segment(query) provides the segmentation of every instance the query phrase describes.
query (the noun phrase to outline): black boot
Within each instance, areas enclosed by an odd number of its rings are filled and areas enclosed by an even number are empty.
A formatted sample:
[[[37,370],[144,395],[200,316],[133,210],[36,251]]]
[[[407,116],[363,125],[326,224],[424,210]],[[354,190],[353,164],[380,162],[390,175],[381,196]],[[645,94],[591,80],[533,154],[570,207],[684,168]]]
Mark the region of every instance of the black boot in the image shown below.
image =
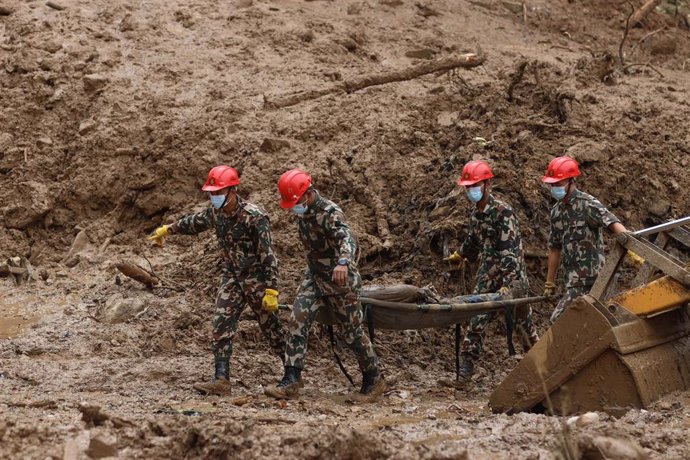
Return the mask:
[[[223,359],[216,359],[215,364],[215,380],[222,379],[229,380],[229,360]]]
[[[229,381],[229,359],[225,358],[216,358],[215,363],[215,379],[210,383],[199,383],[194,385],[193,388],[202,393],[207,395],[212,394],[222,396],[231,395],[231,385]]]
[[[276,385],[267,387],[265,390],[265,395],[278,399],[297,399],[299,396],[299,389],[301,385],[301,369],[290,366],[286,366],[284,375],[281,381]]]
[[[458,378],[454,380],[444,379],[438,381],[439,385],[452,388],[459,389],[464,388],[471,380],[474,370],[473,362],[471,358],[463,356],[460,362],[458,371]]]
[[[360,402],[373,402],[379,398],[388,388],[381,374],[377,372],[376,373],[367,372],[363,373],[362,385],[359,393],[352,394],[352,400]]]
[[[460,363],[459,370],[459,380],[463,380],[469,382],[474,372],[473,360],[464,357]]]

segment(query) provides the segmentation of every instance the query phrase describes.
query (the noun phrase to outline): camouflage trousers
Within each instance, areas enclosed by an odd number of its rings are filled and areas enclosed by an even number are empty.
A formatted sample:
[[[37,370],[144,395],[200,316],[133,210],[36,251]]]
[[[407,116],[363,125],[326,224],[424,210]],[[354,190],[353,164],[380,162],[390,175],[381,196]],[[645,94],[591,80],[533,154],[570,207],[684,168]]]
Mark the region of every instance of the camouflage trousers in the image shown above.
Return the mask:
[[[489,313],[478,315],[472,318],[461,346],[461,354],[464,359],[478,360],[482,349],[485,333],[485,329],[488,325],[496,316],[498,312],[489,312]],[[517,307],[512,312],[508,307],[503,311],[507,321],[511,315],[515,322],[514,327],[524,351],[529,350],[538,340],[538,336],[537,331],[532,319],[532,308],[528,305]],[[473,294],[484,294],[498,291],[501,286],[491,279],[479,279],[475,288]],[[525,283],[525,290],[528,288]]]
[[[490,312],[472,318],[464,339],[461,346],[461,353],[463,357],[477,360],[482,350],[485,333],[485,329],[488,325],[496,316],[498,312]],[[538,340],[538,336],[535,325],[532,320],[532,311],[530,306],[524,306],[515,308],[515,331],[525,352],[531,348]],[[514,314],[506,308],[505,317]]]
[[[289,336],[285,351],[285,366],[292,366],[300,369],[304,369],[304,361],[307,349],[309,329],[321,308],[329,308],[333,314],[337,326],[347,345],[355,354],[361,371],[376,376],[380,375],[379,362],[369,337],[364,333],[362,307],[359,301],[359,292],[361,284],[361,280],[358,274],[351,271],[347,286],[343,287],[338,286],[320,276],[315,276],[308,271],[305,275],[294,303],[288,326]]]
[[[591,285],[586,285],[584,286],[578,286],[570,287],[566,288],[565,295],[561,298],[556,307],[550,318],[551,323],[555,323],[556,321],[563,313],[574,300],[583,295],[588,294],[592,287]]]
[[[272,350],[282,359],[285,348],[285,332],[279,320],[277,313],[269,313],[262,308],[262,300],[265,288],[264,284],[251,280],[246,280],[223,276],[216,300],[213,321],[213,335],[212,348],[215,359],[229,359],[233,351],[233,339],[236,332],[238,320],[246,305],[250,307],[256,316],[262,332],[268,341]]]

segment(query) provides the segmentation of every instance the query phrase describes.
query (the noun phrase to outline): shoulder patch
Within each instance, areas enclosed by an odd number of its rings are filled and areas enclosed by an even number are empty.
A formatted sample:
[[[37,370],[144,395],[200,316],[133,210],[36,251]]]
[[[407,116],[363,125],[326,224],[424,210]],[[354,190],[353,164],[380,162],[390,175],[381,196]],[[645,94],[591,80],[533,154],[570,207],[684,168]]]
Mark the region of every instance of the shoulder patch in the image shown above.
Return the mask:
[[[246,202],[243,203],[243,208],[249,215],[257,217],[262,217],[267,215],[265,211],[259,206],[252,203]]]

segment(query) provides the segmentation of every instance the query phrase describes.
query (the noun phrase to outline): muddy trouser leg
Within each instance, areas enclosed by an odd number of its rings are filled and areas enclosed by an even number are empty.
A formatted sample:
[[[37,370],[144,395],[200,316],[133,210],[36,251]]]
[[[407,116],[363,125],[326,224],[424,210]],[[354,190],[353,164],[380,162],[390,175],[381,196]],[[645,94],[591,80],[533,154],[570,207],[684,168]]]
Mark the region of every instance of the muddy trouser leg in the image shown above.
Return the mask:
[[[265,310],[262,305],[262,301],[265,289],[265,286],[261,284],[245,283],[244,287],[244,291],[246,302],[256,315],[261,330],[264,336],[267,340],[272,350],[283,360],[284,356],[286,343],[285,336],[285,330],[279,319],[277,312],[270,313]]]
[[[516,307],[515,316],[515,329],[519,337],[524,352],[527,352],[539,339],[536,328],[533,322],[531,306],[528,305],[524,306],[520,306]]]
[[[230,359],[233,349],[233,340],[236,330],[238,321],[245,304],[245,300],[241,286],[236,279],[228,277],[223,277],[221,283],[217,296],[215,306],[213,322],[213,335],[212,348],[215,359]]]
[[[332,308],[345,341],[349,348],[355,353],[360,369],[364,373],[376,378],[380,375],[379,361],[369,337],[364,333],[363,322],[363,313],[361,304],[355,291],[350,291],[343,295],[330,295],[325,298],[328,305]]]
[[[550,318],[552,324],[556,322],[556,321],[563,313],[573,301],[582,295],[587,294],[590,290],[592,286],[578,286],[574,287],[566,288],[565,294],[558,303],[555,309]]]
[[[294,367],[300,369],[304,369],[304,361],[307,349],[309,329],[317,314],[320,307],[323,306],[323,301],[316,295],[314,282],[311,276],[307,275],[300,286],[288,323],[288,332],[289,336],[285,348],[285,357],[284,362],[286,367]]]
[[[490,312],[485,314],[475,316],[470,320],[470,324],[461,346],[461,355],[464,360],[468,359],[475,361],[478,359],[481,352],[486,326],[493,320],[496,315],[496,312]]]

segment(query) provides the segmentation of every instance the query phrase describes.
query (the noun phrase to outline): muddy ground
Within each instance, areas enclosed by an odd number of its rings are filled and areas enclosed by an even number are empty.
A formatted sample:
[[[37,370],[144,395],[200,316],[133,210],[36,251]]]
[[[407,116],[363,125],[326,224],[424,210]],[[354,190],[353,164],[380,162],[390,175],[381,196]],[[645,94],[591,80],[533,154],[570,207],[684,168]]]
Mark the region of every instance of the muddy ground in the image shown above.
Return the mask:
[[[459,0],[273,1],[59,1],[52,7],[41,1],[0,1],[0,257],[26,256],[39,274],[37,282],[17,287],[8,279],[0,279],[0,458],[222,458],[226,457],[445,458],[548,458],[562,454],[567,443],[591,459],[596,447],[633,458],[687,458],[690,454],[690,399],[687,393],[670,395],[647,410],[599,416],[597,421],[564,432],[562,418],[535,414],[491,415],[487,396],[518,360],[507,356],[501,320],[492,324],[473,388],[458,394],[435,383],[453,372],[453,331],[382,332],[375,342],[392,389],[378,405],[353,405],[345,397],[353,390],[333,362],[324,330],[314,327],[302,400],[283,403],[265,399],[262,388],[281,377],[279,361],[270,354],[249,314],[240,323],[233,366],[234,396],[225,399],[200,397],[190,385],[211,375],[210,312],[220,267],[214,236],[172,237],[163,249],[150,246],[144,237],[158,225],[203,208],[208,201],[199,188],[212,164],[228,163],[241,170],[241,195],[264,206],[271,215],[282,278],[282,302],[291,302],[304,262],[291,217],[277,206],[276,179],[288,167],[308,168],[322,192],[342,205],[362,243],[361,270],[367,284],[433,284],[443,296],[467,293],[472,273],[462,278],[441,261],[463,239],[469,206],[454,184],[465,161],[480,158],[490,161],[496,174],[494,193],[513,204],[522,224],[533,292],[542,291],[549,196],[538,181],[551,157],[568,152],[582,163],[581,188],[598,196],[628,227],[636,229],[690,214],[690,98],[690,41],[687,5],[665,3],[629,34],[618,57],[630,5],[596,1],[526,1]],[[484,66],[318,98],[277,110],[264,105],[280,96],[467,52],[486,55]],[[122,259],[155,269],[167,287],[150,291],[117,274],[114,264]],[[552,305],[536,305],[534,313],[543,334]],[[355,363],[348,354],[345,364],[354,373]]]

